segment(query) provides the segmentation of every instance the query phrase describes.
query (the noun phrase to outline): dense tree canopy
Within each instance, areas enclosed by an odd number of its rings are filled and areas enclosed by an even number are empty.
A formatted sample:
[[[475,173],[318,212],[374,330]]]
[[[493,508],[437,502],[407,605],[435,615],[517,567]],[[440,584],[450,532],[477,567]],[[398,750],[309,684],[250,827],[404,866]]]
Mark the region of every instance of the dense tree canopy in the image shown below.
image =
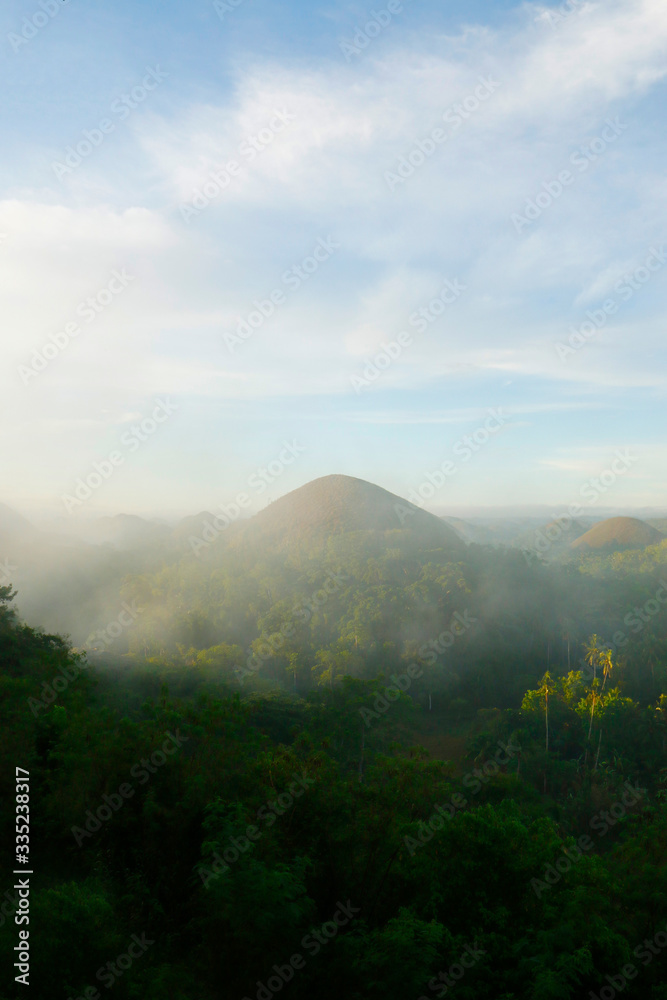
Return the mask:
[[[343,543],[299,559],[247,562],[225,551],[205,565],[187,559],[125,582],[125,596],[143,608],[137,624],[104,656],[74,651],[65,639],[24,626],[12,610],[12,588],[0,588],[2,801],[12,802],[15,765],[30,770],[34,881],[31,897],[31,994],[36,1000],[88,996],[112,985],[116,998],[266,1000],[273,996],[406,1000],[454,995],[462,1000],[575,1000],[624,979],[624,997],[662,997],[667,896],[663,863],[666,832],[666,626],[651,602],[662,574],[662,552],[547,567],[512,553],[475,550],[455,563],[444,550],[414,551],[397,532],[391,540],[359,535],[345,558]],[[3,810],[2,852],[8,892],[1,918],[2,998],[24,995],[9,973],[17,937],[12,910],[13,810]],[[623,621],[646,608],[641,630]]]

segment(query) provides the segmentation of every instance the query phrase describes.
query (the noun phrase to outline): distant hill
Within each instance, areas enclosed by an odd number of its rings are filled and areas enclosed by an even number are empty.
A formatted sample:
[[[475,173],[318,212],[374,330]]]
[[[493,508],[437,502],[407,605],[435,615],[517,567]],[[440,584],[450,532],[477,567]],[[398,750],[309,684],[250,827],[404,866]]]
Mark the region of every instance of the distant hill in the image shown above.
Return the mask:
[[[518,548],[545,553],[549,552],[553,554],[569,547],[573,542],[591,529],[592,523],[590,519],[565,519],[559,520],[553,520],[546,524],[542,524],[525,531],[514,540],[513,545]]]
[[[44,546],[47,540],[40,530],[29,521],[10,507],[4,504],[0,504],[0,585],[4,585],[7,581],[8,574],[15,578],[16,574],[13,570],[9,571],[8,567],[23,565],[31,554],[39,552]]]
[[[201,534],[207,522],[214,522],[215,516],[211,511],[203,511],[195,515],[190,515],[180,520],[173,528],[171,534],[172,540],[179,541],[187,541],[190,536]]]
[[[330,475],[315,480],[280,498],[252,518],[239,524],[232,543],[234,547],[250,544],[278,550],[302,543],[308,546],[325,544],[327,539],[334,535],[363,531],[381,532],[407,530],[419,546],[448,547],[455,553],[463,553],[466,547],[452,528],[437,517],[417,507],[408,501],[364,480],[342,475]]]
[[[565,518],[561,521],[553,520],[548,522],[538,517],[472,518],[468,520],[444,514],[443,518],[466,543],[474,543],[499,547],[506,546],[531,551],[561,550],[568,547],[573,540],[587,531],[595,522],[595,518],[585,517],[575,520]]]
[[[487,544],[495,544],[497,541],[492,530],[485,526],[473,523],[457,517],[446,515],[440,518],[452,528],[459,537],[466,543]]]
[[[224,537],[226,543],[238,529],[238,525],[234,522],[222,533],[219,526],[220,522],[216,522],[216,515],[209,511],[202,511],[198,514],[188,516],[179,521],[172,529],[168,541],[168,548],[174,550],[191,550],[191,541],[196,538],[208,542],[212,539]]]
[[[170,533],[170,527],[133,515],[120,514],[116,515],[85,520],[60,518],[52,523],[51,528],[55,533],[75,538],[92,545],[107,545],[119,550],[130,550],[158,545],[166,541]]]
[[[7,505],[0,503],[0,538],[4,541],[9,539],[22,542],[32,540],[38,537],[40,533],[28,520]]]
[[[571,548],[582,550],[615,550],[644,548],[650,545],[656,544],[664,540],[666,536],[646,522],[632,517],[616,517],[607,519],[596,524],[588,531],[572,542]]]
[[[530,547],[526,540],[530,540],[536,531],[545,527],[544,517],[524,516],[486,517],[471,517],[467,519],[444,515],[443,519],[467,542],[489,545],[496,547],[511,546],[522,548]]]

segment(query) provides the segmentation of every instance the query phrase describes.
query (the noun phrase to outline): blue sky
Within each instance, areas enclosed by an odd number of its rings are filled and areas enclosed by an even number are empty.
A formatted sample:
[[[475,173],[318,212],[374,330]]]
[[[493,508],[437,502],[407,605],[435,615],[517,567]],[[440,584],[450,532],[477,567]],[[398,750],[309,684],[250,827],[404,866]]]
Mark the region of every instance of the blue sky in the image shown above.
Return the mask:
[[[665,346],[663,314],[667,276],[665,145],[667,9],[660,0],[611,0],[558,5],[493,3],[302,4],[298,3],[126,2],[7,0],[0,14],[5,99],[0,134],[0,299],[2,307],[2,499],[26,511],[63,513],[62,498],[117,450],[123,459],[80,510],[86,516],[122,511],[177,514],[232,501],[256,469],[276,461],[287,440],[303,450],[270,484],[271,500],[317,476],[340,472],[371,480],[404,496],[417,488],[500,408],[504,423],[426,504],[441,512],[470,506],[547,504],[556,512],[576,500],[585,482],[610,468],[618,449],[630,450],[634,463],[605,493],[605,507],[665,506]],[[174,414],[151,430],[150,417],[160,399],[169,399]],[[131,454],[122,440],[145,420],[150,431]]]

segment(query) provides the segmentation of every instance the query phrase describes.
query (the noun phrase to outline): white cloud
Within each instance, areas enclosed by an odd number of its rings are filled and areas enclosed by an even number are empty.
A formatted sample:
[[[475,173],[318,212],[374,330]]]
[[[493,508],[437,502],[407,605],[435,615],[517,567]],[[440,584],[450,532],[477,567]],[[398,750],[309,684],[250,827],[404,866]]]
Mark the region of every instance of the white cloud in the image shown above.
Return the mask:
[[[315,394],[352,394],[349,377],[388,340],[411,328],[415,342],[370,390],[417,389],[460,374],[484,378],[506,372],[571,388],[665,385],[664,371],[645,355],[661,348],[661,318],[642,315],[639,296],[567,364],[558,360],[553,346],[643,253],[667,223],[661,149],[646,142],[652,120],[643,105],[667,74],[667,8],[661,0],[613,0],[589,4],[554,29],[536,21],[544,7],[527,4],[505,29],[467,28],[457,37],[431,37],[420,43],[396,33],[396,49],[346,66],[342,62],[315,69],[257,61],[238,71],[231,96],[180,109],[170,119],[147,111],[127,126],[144,158],[144,173],[128,179],[123,171],[126,146],[78,169],[69,186],[0,202],[0,302],[3,312],[3,401],[23,420],[34,419],[54,431],[74,419],[103,429],[159,392],[230,401]],[[17,377],[17,367],[76,315],[78,303],[104,286],[111,271],[125,267],[137,278],[29,387]],[[281,274],[308,254],[317,238],[332,233],[342,247],[231,356],[221,335],[249,313],[254,300],[282,287]],[[569,164],[572,152],[599,135],[606,119],[618,116],[630,127],[520,235],[509,218]],[[188,227],[177,209],[213,170],[234,157],[243,170]],[[460,278],[469,287],[465,295],[421,336],[408,324],[411,311],[429,301],[444,278]],[[383,176],[438,125],[451,137],[393,193]],[[444,112],[474,93],[481,76],[501,85],[460,127],[442,121]],[[241,144],[270,126],[277,112],[294,116],[251,161]]]

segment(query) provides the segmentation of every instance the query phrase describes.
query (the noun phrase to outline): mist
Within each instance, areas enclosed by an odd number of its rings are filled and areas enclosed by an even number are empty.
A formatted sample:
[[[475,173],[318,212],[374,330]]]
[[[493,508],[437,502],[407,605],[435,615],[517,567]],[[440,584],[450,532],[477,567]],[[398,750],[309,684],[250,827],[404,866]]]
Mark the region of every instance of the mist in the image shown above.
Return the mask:
[[[665,440],[667,225],[664,173],[667,10],[664,0],[383,0],[305,4],[305,0],[5,1],[0,12],[4,90],[0,192],[0,390],[0,712],[0,1000],[232,1000],[665,1000],[667,996],[667,444]]]

